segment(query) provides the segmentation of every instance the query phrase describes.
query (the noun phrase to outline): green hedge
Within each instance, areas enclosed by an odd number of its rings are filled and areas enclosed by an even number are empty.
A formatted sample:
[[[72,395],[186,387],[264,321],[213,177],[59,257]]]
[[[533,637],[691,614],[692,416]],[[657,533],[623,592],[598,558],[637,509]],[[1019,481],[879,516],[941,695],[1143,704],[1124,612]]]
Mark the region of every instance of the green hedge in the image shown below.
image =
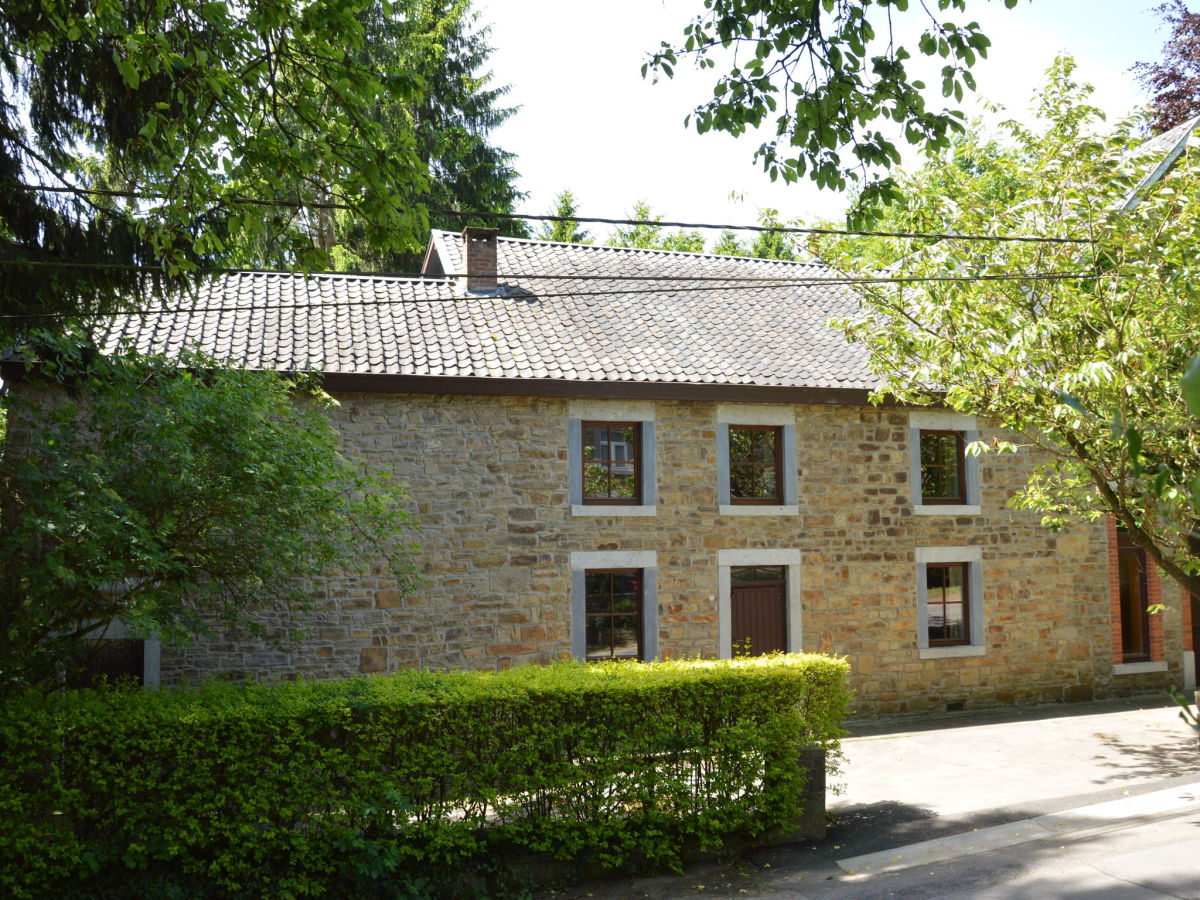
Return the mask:
[[[491,673],[414,671],[371,679],[250,686],[211,684],[199,690],[103,690],[18,698],[0,708],[0,893],[14,896],[145,897],[403,897],[493,891],[503,860],[544,857],[618,867],[640,862],[676,867],[686,847],[714,848],[726,837],[786,827],[798,814],[803,787],[797,752],[806,743],[834,748],[848,700],[845,661],[820,656],[781,655],[734,661],[588,665],[568,663]]]

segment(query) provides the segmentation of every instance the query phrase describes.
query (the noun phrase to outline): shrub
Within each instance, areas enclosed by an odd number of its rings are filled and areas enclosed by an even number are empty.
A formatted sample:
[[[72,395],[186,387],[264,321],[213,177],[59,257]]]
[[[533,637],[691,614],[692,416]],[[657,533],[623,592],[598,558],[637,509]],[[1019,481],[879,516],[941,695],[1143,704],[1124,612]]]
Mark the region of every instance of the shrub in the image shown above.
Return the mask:
[[[249,686],[212,683],[198,690],[91,690],[14,698],[0,708],[0,890],[15,896],[420,896],[481,890],[497,861],[529,856],[619,867],[640,863],[678,867],[682,852],[691,845],[712,850],[728,837],[787,827],[799,814],[804,778],[798,759],[803,745],[835,746],[848,699],[844,661],[818,656],[778,655],[742,660],[524,667],[500,673],[412,671],[373,679]]]

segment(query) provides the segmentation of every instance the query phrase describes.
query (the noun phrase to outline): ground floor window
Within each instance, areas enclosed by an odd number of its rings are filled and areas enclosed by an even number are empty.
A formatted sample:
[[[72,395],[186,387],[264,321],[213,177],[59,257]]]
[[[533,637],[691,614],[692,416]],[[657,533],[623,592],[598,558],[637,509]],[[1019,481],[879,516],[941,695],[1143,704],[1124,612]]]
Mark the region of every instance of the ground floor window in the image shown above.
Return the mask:
[[[608,570],[585,570],[585,659],[590,660],[619,659],[644,659],[643,644],[643,572],[639,569],[612,569]]]
[[[926,607],[926,620],[929,646],[943,646],[964,645],[970,643],[970,625],[969,621],[970,595],[968,572],[968,564],[964,562],[947,562],[943,563],[927,563],[925,567]]]
[[[590,660],[618,659],[652,661],[658,657],[657,553],[653,551],[574,551],[570,553],[571,595],[571,654],[575,659]]]
[[[85,666],[67,686],[74,688],[94,687],[101,683],[133,682],[141,685],[145,685],[145,641],[139,639],[123,638],[94,640]]]
[[[986,651],[982,551],[978,545],[919,547],[914,550],[917,566],[917,643],[919,659],[933,659],[984,655]]]

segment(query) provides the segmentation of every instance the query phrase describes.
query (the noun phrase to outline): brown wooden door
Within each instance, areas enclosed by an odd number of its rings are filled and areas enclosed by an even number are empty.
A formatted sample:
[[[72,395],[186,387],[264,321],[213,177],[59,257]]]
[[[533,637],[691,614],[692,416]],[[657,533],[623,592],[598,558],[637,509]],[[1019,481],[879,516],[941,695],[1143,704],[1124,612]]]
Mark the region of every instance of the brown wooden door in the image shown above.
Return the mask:
[[[761,655],[771,651],[787,651],[786,582],[784,567],[757,567],[735,567],[731,569],[731,641],[734,655]]]
[[[1147,576],[1146,552],[1132,542],[1124,532],[1118,532],[1118,554],[1123,662],[1145,661],[1150,659]]]
[[[1190,594],[1189,599],[1191,607],[1192,648],[1200,660],[1200,595]]]

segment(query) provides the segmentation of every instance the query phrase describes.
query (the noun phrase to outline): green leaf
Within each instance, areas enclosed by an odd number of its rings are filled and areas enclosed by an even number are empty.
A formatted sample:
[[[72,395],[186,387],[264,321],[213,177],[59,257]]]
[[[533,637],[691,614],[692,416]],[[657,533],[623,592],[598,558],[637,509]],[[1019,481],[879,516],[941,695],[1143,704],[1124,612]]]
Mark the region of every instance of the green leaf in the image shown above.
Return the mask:
[[[1186,406],[1193,416],[1200,418],[1200,353],[1190,359],[1181,380],[1181,389]]]

